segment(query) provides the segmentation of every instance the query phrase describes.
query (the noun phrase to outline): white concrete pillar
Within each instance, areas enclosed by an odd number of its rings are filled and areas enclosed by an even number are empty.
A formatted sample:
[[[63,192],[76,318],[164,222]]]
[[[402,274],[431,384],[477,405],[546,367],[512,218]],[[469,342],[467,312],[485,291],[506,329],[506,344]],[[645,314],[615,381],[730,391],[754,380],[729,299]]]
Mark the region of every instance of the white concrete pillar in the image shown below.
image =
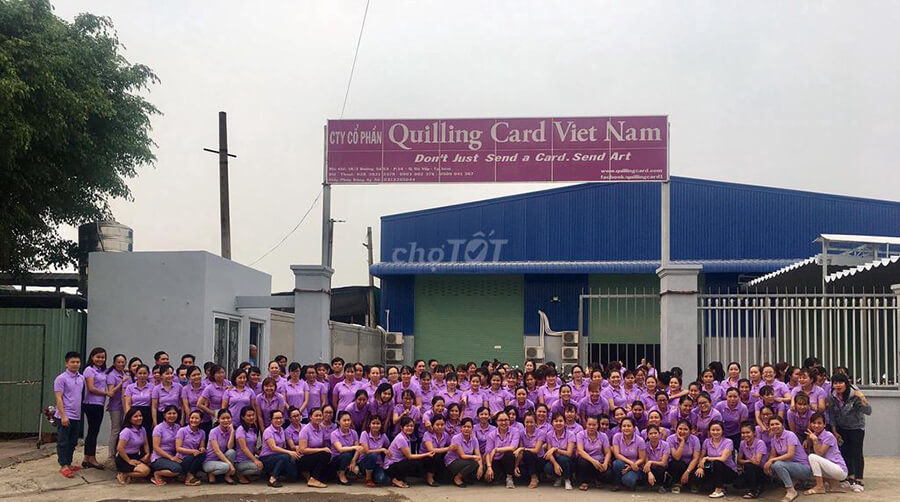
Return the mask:
[[[319,265],[292,265],[291,269],[295,275],[294,306],[295,312],[294,323],[294,347],[293,360],[303,364],[311,364],[319,362],[330,362],[331,356],[331,349],[329,328],[330,310],[331,278],[334,272],[332,268]]]
[[[692,381],[697,377],[698,363],[698,278],[702,265],[674,265],[670,264],[656,270],[660,280],[660,325],[661,359],[658,363],[661,371],[668,370],[675,366],[681,367],[684,372],[684,383]]]

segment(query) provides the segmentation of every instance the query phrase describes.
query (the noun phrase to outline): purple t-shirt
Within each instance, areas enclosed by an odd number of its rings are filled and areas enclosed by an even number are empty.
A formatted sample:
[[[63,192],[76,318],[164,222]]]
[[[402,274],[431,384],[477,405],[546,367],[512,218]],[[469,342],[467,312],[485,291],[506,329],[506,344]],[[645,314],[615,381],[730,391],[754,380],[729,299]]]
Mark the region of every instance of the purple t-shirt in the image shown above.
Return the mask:
[[[337,401],[337,409],[342,410],[346,408],[346,406],[354,400],[356,389],[357,391],[357,382],[348,385],[346,381],[341,381],[334,385],[332,392]]]
[[[121,388],[110,397],[107,407],[107,410],[112,411],[123,411],[122,394],[122,390]],[[113,370],[105,376],[106,380],[107,389],[113,388],[119,384],[126,375],[117,371]],[[95,380],[95,386],[96,384],[96,378]]]
[[[820,445],[827,445],[829,447],[824,456],[824,458],[840,466],[846,473],[847,467],[839,449],[839,447],[835,436],[830,432],[824,429],[821,434],[818,435],[818,441]]]
[[[756,437],[763,441],[765,443],[767,450],[771,449],[771,443],[772,439],[768,432],[764,431],[758,424],[755,428],[756,430]]]
[[[423,389],[420,382],[419,394],[418,394],[421,399],[422,404],[421,408],[423,412],[431,409],[432,405],[433,398],[436,396],[441,395],[441,391],[434,386],[435,385],[430,385],[428,390]]]
[[[479,448],[481,452],[486,452],[487,440],[491,432],[497,428],[495,426],[488,424],[486,428],[481,427],[480,423],[476,422],[473,428],[473,434],[477,439],[479,443]]]
[[[413,421],[417,428],[422,424],[421,415],[419,408],[412,406],[408,411],[408,415]],[[395,406],[394,413],[402,418],[403,413],[407,409],[401,404]],[[401,429],[400,422],[399,418],[394,426],[394,434],[400,434]]]
[[[288,406],[289,407],[293,406],[299,409],[306,398],[306,396],[309,392],[309,386],[305,380],[299,380],[296,384],[288,380],[278,385],[276,392],[283,395]]]
[[[556,448],[560,450],[567,450],[569,445],[575,443],[575,437],[568,430],[564,430],[561,435],[554,429],[552,429],[544,434],[544,441],[548,448]]]
[[[827,395],[824,389],[814,384],[813,384],[811,392],[804,392],[809,396],[810,408],[816,411],[826,411],[824,410],[818,410],[818,400],[827,400]],[[791,396],[794,397],[803,390],[799,385],[791,390]]]
[[[591,458],[602,462],[605,458],[605,453],[610,447],[609,440],[606,434],[601,433],[598,431],[596,438],[592,440],[587,431],[582,431],[576,435],[576,444],[582,448]]]
[[[590,395],[588,395],[578,403],[578,412],[583,415],[588,417],[593,416],[598,416],[601,414],[608,414],[609,409],[607,400],[602,395],[598,397],[596,402],[592,401]]]
[[[808,409],[805,413],[801,414],[790,409],[787,413],[787,422],[795,427],[791,430],[796,430],[800,433],[805,433],[809,425],[813,413],[812,409]]]
[[[755,436],[752,442],[749,446],[747,442],[742,440],[739,447],[739,453],[742,458],[747,459],[753,459],[758,454],[762,454],[761,461],[764,465],[768,458],[768,448],[764,441],[756,437]]]
[[[729,407],[727,401],[721,401],[715,405],[715,409],[720,413],[724,426],[724,436],[734,436],[740,433],[740,424],[749,419],[749,412],[746,406],[742,403],[738,402],[736,407],[733,409]]]
[[[222,403],[226,390],[224,385],[220,387],[218,385],[211,383],[205,387],[202,395],[208,402],[207,407],[214,411],[218,410],[222,408]],[[232,414],[234,421],[239,420],[239,416]],[[215,419],[215,416],[211,417]]]
[[[322,448],[327,446],[326,441],[330,431],[328,431],[326,427],[322,426],[318,428],[314,427],[311,423],[301,428],[298,441],[306,439],[308,448]]]
[[[154,387],[152,391],[152,399],[157,399],[157,410],[161,412],[169,405],[173,405],[180,410],[182,408],[181,397],[182,387],[178,382],[173,382],[168,390],[161,384]]]
[[[342,432],[340,427],[329,434],[330,439],[329,443],[330,445],[332,458],[336,457],[342,453],[335,448],[335,442],[340,442],[342,447],[353,446],[359,444],[359,434],[351,427],[346,434]]]
[[[277,428],[273,425],[269,425],[264,431],[262,437],[262,446],[260,452],[260,457],[275,454],[277,453],[269,447],[268,440],[270,439],[274,440],[275,446],[281,448],[286,448],[286,437],[284,428]]]
[[[795,446],[795,452],[793,458],[789,461],[797,462],[807,466],[809,466],[808,457],[798,438],[792,431],[784,430],[780,437],[771,436],[771,447],[775,452],[775,457],[780,456],[785,454],[791,445]]]
[[[701,444],[698,438],[694,434],[689,434],[685,439],[685,443],[683,447],[680,460],[684,461],[685,463],[689,463],[693,455],[694,451],[697,451],[701,449]],[[667,437],[666,441],[670,448],[670,454],[674,452],[679,448],[680,440],[677,435],[674,433]]]
[[[151,436],[160,438],[160,449],[161,449],[170,455],[175,455],[175,441],[179,428],[177,424],[168,425],[167,423],[163,422],[154,427]],[[151,462],[152,462],[162,457],[151,447],[152,451],[151,458]]]
[[[132,383],[128,385],[125,391],[125,396],[131,397],[131,407],[150,407],[152,403],[152,394],[154,387],[154,385],[148,381],[143,388],[139,388],[137,382]],[[151,419],[151,417],[144,417],[144,419]]]
[[[98,369],[91,365],[84,370],[83,376],[85,380],[85,393],[83,401],[84,404],[100,405],[104,405],[106,401],[106,396],[93,393],[87,389],[87,379],[93,378],[93,386],[99,390],[106,391],[107,385],[106,375],[103,371]]]
[[[181,398],[188,401],[189,410],[184,410],[189,413],[190,411],[199,410],[197,403],[204,390],[204,386],[201,384],[198,388],[194,388],[191,383],[189,383],[181,388]],[[205,421],[209,421],[209,417],[204,414],[203,419]]]
[[[466,403],[463,409],[463,413],[462,418],[471,418],[475,421],[477,418],[477,410],[484,405],[486,398],[482,390],[477,391],[468,390],[463,393]]]
[[[450,445],[460,447],[465,455],[479,455],[480,452],[477,438],[472,434],[467,442],[461,433],[453,436],[450,441]],[[451,448],[445,456],[444,460],[445,465],[449,465],[454,461],[460,458],[456,448]]]
[[[488,434],[485,449],[485,453],[488,453],[497,448],[514,447],[518,446],[519,442],[519,437],[517,432],[511,429],[508,429],[506,435],[501,435],[498,429],[495,429]],[[494,459],[498,459],[502,457],[503,453],[495,453],[493,457]]]
[[[645,442],[645,449],[648,461],[661,462],[664,456],[670,454],[670,448],[667,442],[661,439],[657,443],[655,448],[648,439]]]
[[[691,424],[697,431],[699,439],[703,440],[707,438],[707,433],[710,422],[714,420],[722,420],[722,417],[719,411],[714,408],[710,409],[709,413],[705,416],[702,415],[698,407],[691,412]]]
[[[484,399],[488,402],[488,407],[492,416],[504,409],[507,403],[512,397],[509,393],[501,388],[496,391],[489,389],[483,392]]]
[[[578,403],[582,399],[588,395],[588,386],[589,382],[587,380],[583,380],[581,385],[579,388],[574,381],[570,382],[569,385],[572,391],[572,395],[571,398],[574,403]]]
[[[400,462],[406,458],[402,450],[410,448],[410,442],[406,434],[401,432],[394,439],[391,443],[388,449],[388,452],[384,461],[384,468],[387,469],[392,464]]]
[[[74,374],[66,370],[56,377],[54,381],[54,392],[62,392],[61,399],[68,419],[76,421],[81,420],[82,408],[82,398],[85,386],[84,376],[76,372]],[[55,418],[62,418],[58,409],[55,414]]]
[[[440,395],[444,398],[445,406],[449,406],[452,403],[461,404],[462,397],[464,392],[458,389],[451,396],[445,389]]]
[[[300,431],[302,428],[302,426],[298,426],[296,427],[292,424],[291,424],[284,428],[286,440],[291,440],[296,448],[299,444]]]
[[[515,406],[517,411],[517,421],[522,422],[524,419],[524,414],[529,411],[535,411],[535,404],[530,400],[526,398],[524,403],[520,404],[515,398],[511,403],[511,405]]]
[[[327,396],[328,392],[327,383],[316,381],[312,386],[307,381],[307,386],[309,389],[309,401],[307,407],[304,411],[304,416],[308,416],[308,410],[320,408],[324,403],[321,396]]]
[[[558,380],[555,387],[552,390],[546,383],[537,389],[539,402],[543,398],[543,403],[549,407],[552,407],[555,402],[559,399],[559,392],[561,384]]]
[[[361,428],[367,418],[369,407],[369,403],[364,404],[361,408],[358,406],[356,401],[352,401],[344,410],[350,414],[351,420],[354,428]]]
[[[408,386],[404,386],[403,382],[399,382],[393,385],[394,400],[396,405],[402,403],[402,392],[405,390],[411,390],[416,397],[420,396],[420,388],[416,383],[411,381]]]
[[[369,431],[365,431],[361,434],[359,442],[367,447],[369,451],[375,450],[383,448],[387,448],[390,446],[390,442],[386,434],[381,433],[377,436],[370,435]],[[378,454],[377,464],[382,465],[384,454]]]
[[[725,393],[719,385],[714,384],[712,389],[708,389],[705,387],[701,387],[701,391],[704,391],[708,393],[711,401],[714,406],[725,399]]]
[[[119,441],[124,440],[125,442],[124,448],[129,457],[133,457],[139,454],[142,450],[145,444],[146,439],[146,430],[142,427],[128,427],[120,431],[119,436]]]
[[[255,397],[256,403],[260,410],[264,426],[268,428],[271,423],[271,411],[280,410],[284,411],[286,408],[284,397],[280,394],[274,393],[271,399],[267,398],[265,394],[260,394]]]
[[[256,396],[252,389],[245,386],[241,391],[236,388],[231,388],[226,391],[222,399],[228,401],[228,407],[234,420],[239,420],[241,411],[244,407],[251,406],[251,408]]]
[[[715,445],[711,438],[704,440],[703,447],[704,455],[710,457],[720,457],[726,449],[727,450],[734,451],[732,440],[730,439],[723,437],[720,440],[718,445]],[[733,454],[729,454],[723,463],[735,472],[737,469],[734,459]]]
[[[231,429],[223,430],[221,426],[217,426],[210,430],[206,455],[206,461],[219,461],[219,458],[216,454],[213,448],[213,443],[218,444],[223,455],[228,449],[228,441],[231,433]]]
[[[235,430],[235,448],[236,452],[235,461],[240,462],[251,460],[244,452],[240,445],[239,440],[244,439],[246,443],[247,449],[255,454],[258,440],[258,432],[255,426],[247,429],[242,425]]]
[[[190,426],[185,426],[180,428],[176,434],[176,439],[180,439],[182,442],[182,448],[189,449],[199,449],[201,444],[205,438],[205,433],[202,429],[198,428],[197,431],[192,431]],[[178,458],[183,458],[186,456],[178,452]]]
[[[619,453],[633,462],[638,460],[640,451],[645,449],[645,442],[638,434],[633,434],[631,442],[626,442],[623,433],[620,432],[615,434],[612,443],[613,446],[617,446],[619,449]]]
[[[439,438],[435,433],[431,432],[425,432],[422,441],[423,444],[422,451],[426,451],[424,445],[425,442],[431,442],[434,449],[438,449],[443,448],[448,446],[451,439],[450,435],[444,431]]]
[[[392,420],[394,405],[392,401],[383,403],[379,401],[370,401],[367,406],[368,408],[367,413],[369,417],[377,416],[381,419],[381,423],[383,428]]]

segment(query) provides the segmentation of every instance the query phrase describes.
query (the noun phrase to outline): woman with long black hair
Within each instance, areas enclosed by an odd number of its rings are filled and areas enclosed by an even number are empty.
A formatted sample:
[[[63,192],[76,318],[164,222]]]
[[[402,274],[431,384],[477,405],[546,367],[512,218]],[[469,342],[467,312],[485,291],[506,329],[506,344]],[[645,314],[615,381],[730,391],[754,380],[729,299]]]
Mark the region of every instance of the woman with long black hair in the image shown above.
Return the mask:
[[[872,408],[863,392],[853,387],[846,375],[837,373],[831,378],[832,391],[828,401],[828,413],[831,420],[831,427],[840,447],[840,451],[846,463],[848,472],[848,481],[854,491],[861,493],[864,489],[863,475],[865,466],[864,462],[863,447],[865,435],[865,416],[872,414]]]
[[[85,384],[83,404],[83,410],[88,426],[84,441],[84,457],[82,463],[82,468],[95,468],[103,470],[103,466],[96,460],[96,444],[103,418],[103,408],[109,394],[106,376],[106,362],[107,354],[104,348],[96,347],[91,351],[87,361],[87,366],[83,373]]]

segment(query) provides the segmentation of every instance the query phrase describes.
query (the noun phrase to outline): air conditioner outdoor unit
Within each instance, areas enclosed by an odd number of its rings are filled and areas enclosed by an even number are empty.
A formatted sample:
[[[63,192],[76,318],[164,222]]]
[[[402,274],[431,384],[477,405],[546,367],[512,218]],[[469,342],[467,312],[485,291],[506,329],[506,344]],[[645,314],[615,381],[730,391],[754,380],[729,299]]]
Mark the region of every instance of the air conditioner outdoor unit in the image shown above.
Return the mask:
[[[544,351],[543,347],[537,346],[529,346],[525,348],[526,359],[530,359],[543,360],[544,358]]]
[[[570,376],[572,372],[575,365],[570,363],[567,363],[562,366],[563,370],[563,374]]]
[[[403,345],[404,341],[404,337],[402,332],[387,332],[385,335],[385,343],[388,345]]]
[[[578,345],[578,331],[563,331],[562,334],[562,341],[563,345]]]
[[[403,350],[400,348],[389,348],[385,350],[385,358],[387,363],[402,363],[404,358],[403,354]]]
[[[572,346],[570,347],[562,347],[562,359],[565,361],[578,361],[578,346]]]

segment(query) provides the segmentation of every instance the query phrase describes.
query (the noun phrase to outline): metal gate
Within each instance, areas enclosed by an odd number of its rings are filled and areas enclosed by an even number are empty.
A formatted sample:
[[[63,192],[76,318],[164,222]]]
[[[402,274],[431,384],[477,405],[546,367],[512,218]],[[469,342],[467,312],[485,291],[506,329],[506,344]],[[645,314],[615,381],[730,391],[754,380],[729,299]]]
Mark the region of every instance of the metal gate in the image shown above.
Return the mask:
[[[44,405],[43,387],[44,359],[46,336],[46,326],[42,324],[0,324],[0,346],[5,353],[4,359],[7,363],[0,365],[0,403],[4,403],[4,412],[0,414],[0,433],[30,433],[38,431],[41,418],[40,413]]]
[[[588,336],[585,362],[604,363],[615,360],[620,361],[628,368],[636,368],[643,358],[659,366],[660,354],[660,297],[658,289],[648,288],[612,288],[604,290],[589,290],[587,294],[581,294],[579,298],[579,339]]]

